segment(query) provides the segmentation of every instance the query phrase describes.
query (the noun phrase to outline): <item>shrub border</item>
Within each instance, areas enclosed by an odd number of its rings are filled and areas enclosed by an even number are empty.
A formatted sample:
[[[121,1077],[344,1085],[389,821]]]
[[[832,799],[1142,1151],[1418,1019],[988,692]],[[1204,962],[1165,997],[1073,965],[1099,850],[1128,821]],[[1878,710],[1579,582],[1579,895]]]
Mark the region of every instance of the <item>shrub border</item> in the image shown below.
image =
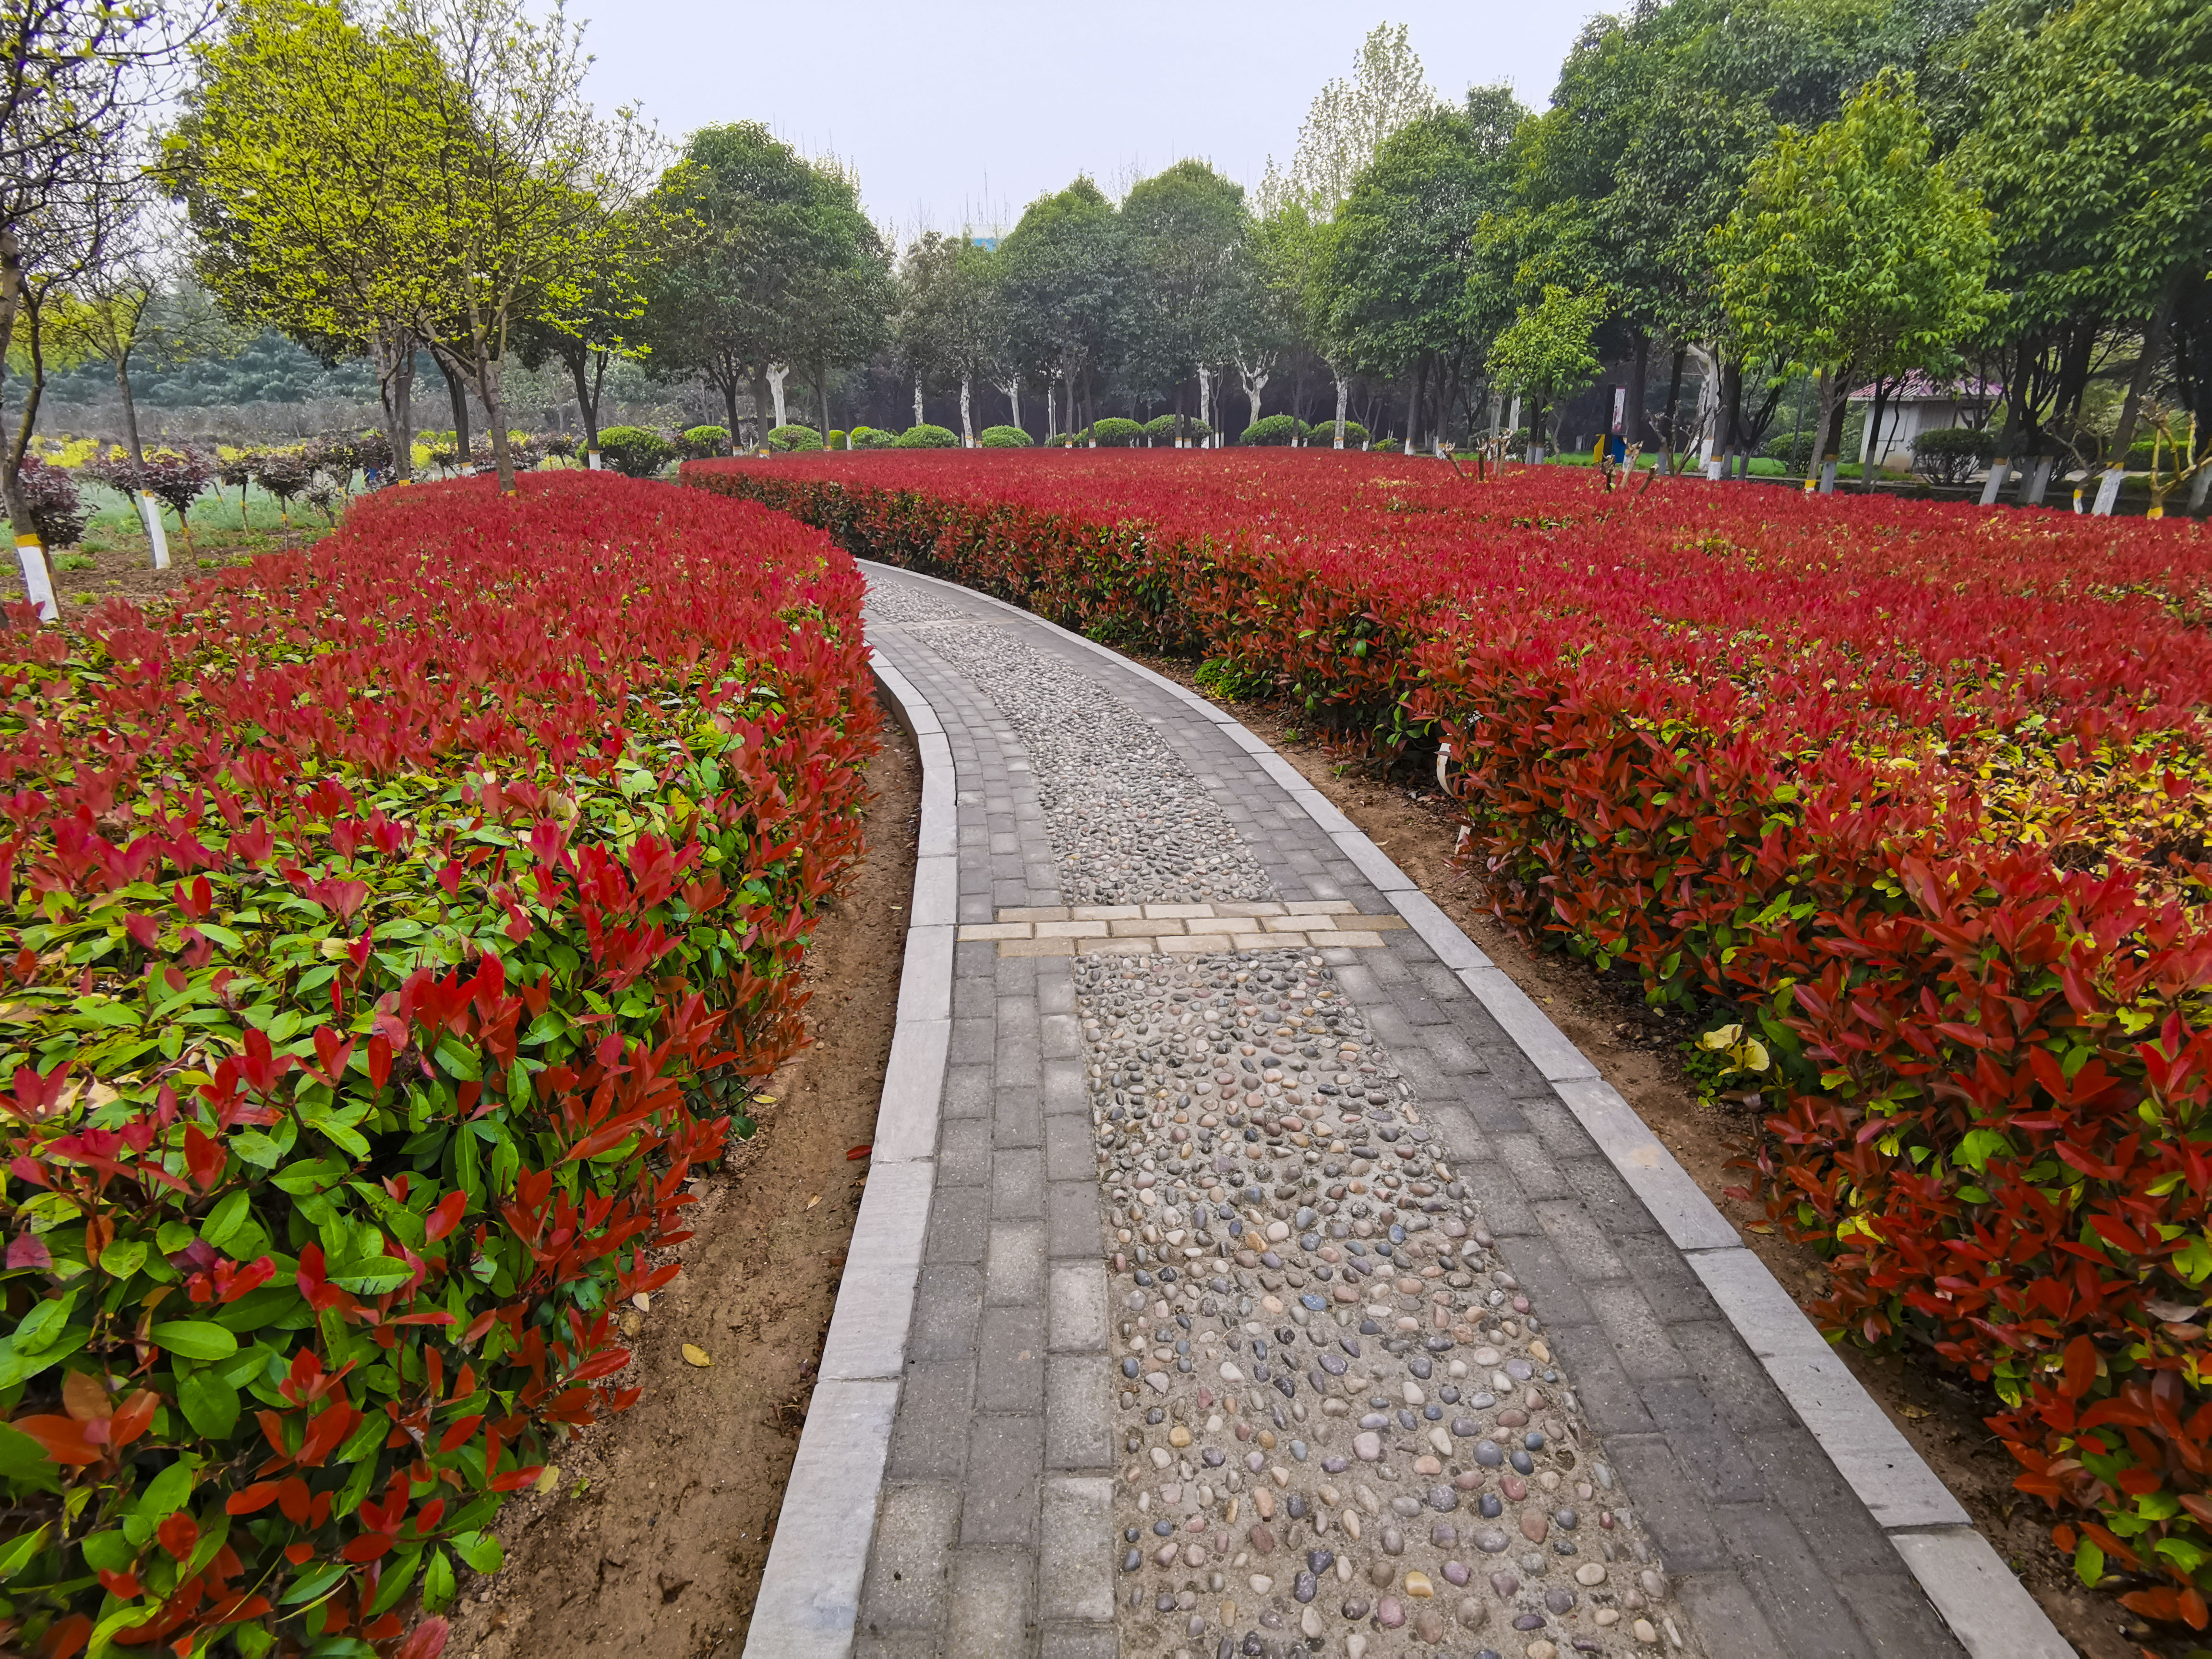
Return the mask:
[[[942,1092],[951,1033],[951,994],[959,884],[954,761],[942,723],[918,688],[879,658],[872,664],[881,701],[915,744],[923,773],[915,875],[894,1030],[873,1135],[869,1170],[819,1368],[749,1626],[744,1653],[753,1659],[786,1659],[792,1654],[847,1655],[852,1648],[899,1395],[933,1187]]]
[[[1847,1368],[1814,1325],[1631,1106],[1553,1023],[1389,857],[1273,749],[1218,705],[1156,671],[1010,603],[938,577],[901,572],[1023,617],[1143,678],[1199,713],[1247,751],[1352,861],[1521,1048],[1645,1206],[1896,1550],[1972,1659],[2074,1659],[2075,1652],[1939,1479]],[[857,1627],[859,1589],[872,1539],[926,1218],[949,1013],[951,928],[935,961],[916,951],[924,911],[924,862],[933,846],[956,847],[950,752],[933,711],[902,677],[877,663],[897,716],[922,747],[929,732],[943,754],[942,809],[932,838],[930,750],[924,746],[925,782],[915,905],[891,1062],[877,1137],[876,1166],[848,1261],[823,1368],[744,1652],[749,1659],[800,1651],[847,1654]],[[897,1239],[904,1299],[889,1306],[857,1272],[890,1135],[903,1147],[922,1133],[921,1079],[901,1073],[902,1043],[936,1043],[902,1051],[927,1069],[927,1137],[910,1158],[922,1171],[910,1238]],[[835,1422],[823,1408],[840,1334],[875,1322],[866,1342],[885,1352],[866,1379],[851,1376],[834,1401]],[[937,906],[951,921],[957,858]],[[930,1020],[909,1016],[909,997],[945,1011]],[[926,962],[937,977],[926,990],[914,977]],[[871,1253],[892,1243],[868,1234]],[[862,1512],[871,1518],[865,1533],[851,1523]]]

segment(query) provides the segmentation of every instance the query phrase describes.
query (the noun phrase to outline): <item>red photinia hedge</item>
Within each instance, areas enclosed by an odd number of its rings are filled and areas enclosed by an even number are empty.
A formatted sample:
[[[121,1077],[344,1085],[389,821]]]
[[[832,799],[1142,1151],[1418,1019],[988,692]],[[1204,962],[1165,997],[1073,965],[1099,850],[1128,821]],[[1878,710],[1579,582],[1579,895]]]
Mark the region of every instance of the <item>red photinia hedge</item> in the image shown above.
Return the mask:
[[[2203,1625],[2212,1572],[2212,1379],[2205,1367],[2212,1161],[2206,696],[2212,689],[2212,539],[2198,526],[1966,508],[1676,480],[1610,493],[1589,473],[1544,468],[1479,484],[1435,462],[1293,452],[1260,455],[882,455],[692,464],[687,482],[749,495],[832,530],[850,550],[951,575],[1103,637],[1211,658],[1231,681],[1269,680],[1327,720],[1399,744],[1419,732],[1449,745],[1452,778],[1508,916],[1594,962],[1633,969],[1655,1000],[1738,1006],[1732,1062],[1772,1108],[1759,1168],[1774,1212],[1832,1253],[1825,1320],[1871,1340],[1913,1337],[1993,1384],[2008,1407],[1995,1421],[2028,1470],[2021,1484],[2075,1513],[2058,1534],[2090,1581],[2125,1570],[2138,1610]]]
[[[437,1620],[398,1641],[410,1593],[434,1613],[453,1596],[456,1560],[496,1568],[490,1521],[503,1495],[534,1482],[553,1441],[635,1395],[606,1382],[626,1364],[609,1304],[675,1273],[648,1254],[681,1243],[692,1171],[719,1156],[731,1109],[800,1040],[797,966],[817,909],[860,848],[861,767],[875,744],[855,568],[823,536],[757,507],[601,473],[531,476],[513,497],[481,481],[393,491],[360,503],[338,534],[189,589],[158,615],[112,602],[76,636],[15,623],[0,638],[0,1068],[6,1111],[6,1322],[0,1340],[0,1472],[10,1504],[0,1557],[0,1648],[58,1659],[85,1650],[428,1656],[443,1644]]]

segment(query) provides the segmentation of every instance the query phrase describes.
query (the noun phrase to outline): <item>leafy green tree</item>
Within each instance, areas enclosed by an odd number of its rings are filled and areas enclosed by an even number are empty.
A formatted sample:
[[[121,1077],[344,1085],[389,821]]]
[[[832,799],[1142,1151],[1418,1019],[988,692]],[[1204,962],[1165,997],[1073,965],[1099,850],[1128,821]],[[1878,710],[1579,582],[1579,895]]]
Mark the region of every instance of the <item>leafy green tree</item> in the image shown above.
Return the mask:
[[[923,391],[925,381],[934,374],[948,374],[957,381],[963,447],[975,446],[972,403],[975,379],[995,374],[1004,356],[1004,331],[996,296],[997,255],[966,234],[953,237],[929,231],[908,246],[897,274],[897,311],[893,331],[915,388],[915,426],[924,424]]]
[[[1508,296],[1491,280],[1482,239],[1485,226],[1514,202],[1513,143],[1526,112],[1503,88],[1475,88],[1464,109],[1439,111],[1410,124],[1387,140],[1339,213],[1329,249],[1328,330],[1356,368],[1383,375],[1413,370],[1407,433],[1409,448],[1422,441],[1422,410],[1432,402],[1437,412],[1429,429],[1438,434],[1449,411],[1483,364],[1485,349],[1511,314]]]
[[[1315,97],[1300,133],[1288,179],[1262,184],[1262,214],[1271,214],[1290,196],[1304,201],[1311,210],[1328,217],[1350,195],[1358,176],[1374,161],[1386,142],[1401,129],[1434,112],[1442,102],[1426,81],[1424,67],[1411,46],[1407,25],[1379,25],[1364,40],[1352,77],[1329,81]]]
[[[411,240],[412,305],[407,318],[416,334],[463,368],[486,414],[491,450],[503,490],[514,488],[502,378],[515,328],[533,317],[568,330],[588,326],[592,291],[609,269],[598,256],[653,174],[660,142],[627,106],[602,120],[582,96],[590,59],[582,50],[582,26],[570,24],[558,5],[541,21],[520,0],[398,0],[398,27],[434,54],[441,70],[408,88],[437,140],[434,152],[406,174],[399,208]]]
[[[196,78],[163,147],[162,176],[185,205],[197,238],[197,274],[231,314],[270,325],[296,339],[372,355],[398,477],[410,473],[416,313],[443,295],[439,273],[422,258],[413,215],[440,139],[418,93],[445,75],[435,52],[419,38],[355,23],[339,5],[321,0],[240,0],[222,34],[196,52]]]
[[[1252,222],[1244,204],[1243,189],[1200,161],[1184,160],[1133,186],[1120,209],[1120,221],[1129,258],[1122,371],[1132,387],[1156,397],[1196,375],[1207,404],[1217,373],[1233,362],[1240,369],[1255,411],[1279,342],[1274,312],[1255,256]],[[1224,424],[1201,407],[1200,417]]]
[[[586,258],[576,295],[558,322],[535,316],[526,318],[515,331],[515,349],[525,367],[534,370],[549,362],[558,362],[568,373],[577,397],[588,464],[597,466],[599,447],[599,417],[606,374],[614,362],[641,359],[650,349],[641,335],[646,292],[651,283],[651,262],[657,246],[645,210],[641,207],[611,219]]]
[[[1823,489],[1832,489],[1845,398],[1854,378],[1897,376],[1914,368],[1942,371],[1956,362],[1958,343],[2000,303],[1986,286],[1995,248],[1989,213],[1975,191],[1931,156],[1930,127],[1915,97],[1911,77],[1884,71],[1833,120],[1808,136],[1785,126],[1753,168],[1740,205],[1713,238],[1720,295],[1729,317],[1754,352],[1795,362],[1820,375]]]
[[[1552,406],[1595,375],[1601,365],[1590,349],[1593,337],[1610,307],[1607,295],[1596,291],[1577,294],[1557,284],[1546,287],[1537,305],[1521,307],[1513,321],[1499,333],[1487,353],[1486,368],[1494,381],[1528,399],[1532,460],[1540,459],[1547,434],[1547,416]]]
[[[1018,361],[1058,377],[1065,386],[1066,412],[1061,430],[1080,430],[1095,415],[1096,382],[1118,337],[1128,277],[1126,239],[1115,208],[1088,177],[1079,177],[1066,189],[1033,202],[1000,245],[1000,296],[1006,312],[1011,346]]]
[[[2036,447],[2034,427],[2046,396],[2060,409],[2078,405],[2098,331],[2117,326],[2133,347],[2134,364],[2110,450],[2113,463],[2097,506],[2109,512],[2124,459],[2174,326],[2202,294],[2212,260],[2212,10],[2193,0],[1998,0],[1981,15],[1961,57],[1971,123],[1952,164],[1981,187],[1994,214],[2000,246],[1998,279],[2014,292],[2002,339],[2013,350],[2008,384],[2009,447]]]
[[[769,402],[762,387],[773,366],[779,381],[797,353],[810,281],[853,258],[864,221],[842,175],[833,179],[757,123],[705,127],[690,136],[678,162],[665,173],[650,200],[656,244],[645,319],[648,371],[662,378],[697,377],[722,397],[730,430],[738,432],[738,397],[745,393],[763,412]],[[751,442],[767,428],[757,424]]]
[[[45,380],[40,308],[57,285],[98,267],[116,215],[116,194],[130,176],[134,126],[163,90],[155,77],[205,23],[209,7],[199,0],[178,0],[173,5],[116,3],[114,0],[14,0],[0,8],[0,362],[27,371],[14,430],[0,441],[0,496],[11,523],[27,592],[49,618],[55,613],[51,575],[36,520],[21,480]]]

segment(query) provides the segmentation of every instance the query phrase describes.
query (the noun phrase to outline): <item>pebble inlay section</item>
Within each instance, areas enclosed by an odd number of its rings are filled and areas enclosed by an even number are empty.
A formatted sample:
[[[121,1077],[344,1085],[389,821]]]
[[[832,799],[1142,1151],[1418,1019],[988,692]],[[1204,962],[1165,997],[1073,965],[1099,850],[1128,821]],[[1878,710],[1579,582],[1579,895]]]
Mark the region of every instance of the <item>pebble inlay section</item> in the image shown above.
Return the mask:
[[[1540,1317],[1500,1261],[1396,1072],[1319,955],[1282,950],[1189,957],[1099,957],[1074,964],[1104,1191],[1115,1386],[1117,1612],[1121,1653],[1176,1659],[1327,1653],[1359,1659],[1463,1652],[1480,1659],[1686,1651],[1662,1569],[1605,1462],[1587,1444],[1575,1397],[1543,1340]]]
[[[989,695],[1012,724],[1030,759],[1064,899],[1073,904],[1274,898],[1267,875],[1203,785],[1149,723],[1070,663],[1018,640],[1006,628],[972,617],[905,618],[896,607],[885,613],[925,638],[928,647]]]

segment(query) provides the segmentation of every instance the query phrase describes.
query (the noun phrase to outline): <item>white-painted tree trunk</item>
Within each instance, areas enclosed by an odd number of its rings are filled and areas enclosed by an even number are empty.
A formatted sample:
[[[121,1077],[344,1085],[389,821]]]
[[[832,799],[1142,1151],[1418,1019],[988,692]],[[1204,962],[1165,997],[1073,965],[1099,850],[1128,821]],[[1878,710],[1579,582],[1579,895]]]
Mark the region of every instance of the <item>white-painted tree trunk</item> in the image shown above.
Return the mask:
[[[149,491],[138,491],[140,512],[146,526],[152,551],[153,568],[167,570],[171,566],[171,559],[159,501]]]
[[[969,371],[963,369],[961,376],[960,398],[963,447],[975,447],[971,414],[971,396],[972,377]]]
[[[1022,424],[1019,397],[1020,383],[1018,378],[1010,380],[994,382],[996,388],[1009,399],[1011,416],[1010,424],[1019,428]]]
[[[2032,507],[2041,505],[2047,492],[2049,481],[2055,466],[2055,457],[2038,456],[2032,466],[2020,498],[2020,505]]]
[[[766,376],[770,387],[775,428],[781,428],[787,423],[785,382],[790,372],[787,365],[771,363],[766,368]]]
[[[1057,434],[1056,421],[1057,399],[1055,385],[1049,380],[1046,382],[1045,393],[1047,403],[1047,442]]]
[[[1261,396],[1270,377],[1270,364],[1264,359],[1257,366],[1248,367],[1240,358],[1237,367],[1249,408],[1249,426],[1256,426],[1261,417]]]
[[[2009,458],[2000,457],[1994,459],[1990,465],[1979,503],[1983,507],[1996,505],[2001,494],[2013,471]]]
[[[1200,385],[1200,422],[1210,428],[1216,423],[1212,420],[1212,371],[1210,367],[1200,365],[1196,371]],[[1210,435],[1205,441],[1210,446],[1211,441]]]
[[[2103,475],[2091,511],[2094,516],[2111,516],[2117,502],[2117,499],[2124,475],[2124,468],[2115,466],[2107,469]]]
[[[17,535],[16,550],[28,599],[36,606],[42,622],[52,622],[58,618],[58,611],[46,551],[37,534]]]
[[[922,375],[917,371],[914,384],[914,425],[920,426],[926,423]]]
[[[2209,495],[2212,495],[2212,461],[2199,465],[2193,480],[2188,498],[2188,510],[2193,513],[2201,512],[2205,507]]]

